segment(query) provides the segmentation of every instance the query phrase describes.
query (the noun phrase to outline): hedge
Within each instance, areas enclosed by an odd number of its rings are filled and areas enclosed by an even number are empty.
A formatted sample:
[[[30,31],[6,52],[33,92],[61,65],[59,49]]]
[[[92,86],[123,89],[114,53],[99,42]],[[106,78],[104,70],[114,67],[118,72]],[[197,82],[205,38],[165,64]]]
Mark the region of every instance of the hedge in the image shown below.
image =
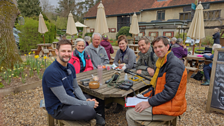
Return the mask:
[[[38,32],[38,29],[39,21],[35,20],[31,18],[25,18],[25,22],[24,25],[21,25],[17,24],[16,27],[21,33],[19,33],[19,41],[20,51],[26,53],[31,51],[31,49],[35,49],[37,48],[37,44],[42,43],[43,43],[43,35]],[[47,21],[45,21],[45,23],[49,31],[44,34],[45,42],[46,43],[52,43],[56,37],[56,26],[54,24]]]
[[[117,38],[121,35],[131,36],[133,35],[129,33],[130,27],[126,26],[121,27],[120,29],[116,35],[116,39],[119,39]]]

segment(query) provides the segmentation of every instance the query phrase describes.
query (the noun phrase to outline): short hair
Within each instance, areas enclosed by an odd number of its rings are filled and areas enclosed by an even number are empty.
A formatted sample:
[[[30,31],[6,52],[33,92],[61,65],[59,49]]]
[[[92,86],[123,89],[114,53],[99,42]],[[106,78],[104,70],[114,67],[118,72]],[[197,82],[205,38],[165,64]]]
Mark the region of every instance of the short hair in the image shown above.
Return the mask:
[[[82,41],[84,44],[85,47],[86,45],[85,41],[81,38],[77,38],[75,41],[75,45],[76,47],[77,43]]]
[[[169,41],[168,41],[167,37],[163,36],[159,36],[161,37],[158,37],[152,41],[152,45],[156,44],[155,43],[160,41],[161,39],[162,41],[163,42],[165,46],[169,45]]]
[[[170,40],[176,42],[178,40],[176,39],[178,38],[174,37]]]
[[[72,48],[72,44],[69,40],[65,39],[61,39],[56,45],[56,49],[59,50],[61,45],[68,45],[66,44],[71,45],[71,49]]]
[[[101,38],[99,39],[102,39],[102,37],[100,33],[93,33],[92,36],[92,40],[96,34],[97,35]]]
[[[214,28],[214,33],[220,32],[219,28]]]
[[[178,44],[184,41],[180,38],[178,38],[176,42]]]
[[[146,44],[150,43],[150,40],[146,37],[144,36],[140,38],[138,42],[141,42],[139,41],[144,40]]]
[[[84,39],[86,41],[90,41],[91,39],[91,37],[89,36],[85,36]]]
[[[128,43],[127,39],[125,35],[120,35],[118,38],[118,45],[120,41],[125,40],[126,43]]]

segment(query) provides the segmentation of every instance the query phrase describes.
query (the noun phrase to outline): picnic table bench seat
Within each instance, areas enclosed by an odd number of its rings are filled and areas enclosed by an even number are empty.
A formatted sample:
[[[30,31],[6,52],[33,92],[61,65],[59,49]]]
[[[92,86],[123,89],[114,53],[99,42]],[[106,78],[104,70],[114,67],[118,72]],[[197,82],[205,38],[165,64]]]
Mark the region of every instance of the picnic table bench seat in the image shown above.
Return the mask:
[[[95,126],[96,125],[96,121],[97,120],[93,119],[89,121],[85,121],[79,120],[75,121],[61,120],[54,119],[51,115],[47,113],[48,121],[48,126],[54,126],[54,124],[55,120],[57,125],[58,124],[60,126],[65,126],[63,125],[68,126]],[[46,110],[44,106],[43,108],[45,110]]]
[[[198,68],[192,67],[185,66],[187,67],[184,68],[186,68],[188,72],[187,79],[189,79],[193,73],[198,71]]]
[[[175,117],[171,120],[167,121],[134,121],[136,122],[138,126],[162,126],[166,125],[171,126],[176,126],[177,124],[177,117]]]

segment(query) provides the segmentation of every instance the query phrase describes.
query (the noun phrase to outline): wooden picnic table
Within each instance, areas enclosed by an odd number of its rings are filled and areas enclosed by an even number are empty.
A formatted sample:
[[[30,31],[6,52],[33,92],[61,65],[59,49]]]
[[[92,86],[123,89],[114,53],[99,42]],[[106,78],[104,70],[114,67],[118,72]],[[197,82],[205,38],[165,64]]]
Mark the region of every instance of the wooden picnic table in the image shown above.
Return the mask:
[[[31,49],[31,51],[35,51],[35,55],[42,55],[42,57],[45,53],[44,50],[48,50],[47,51],[46,55],[48,56],[51,55],[52,56],[56,56],[55,51],[56,50],[52,48],[52,43],[44,43],[46,44],[42,43],[41,44],[37,44],[38,48],[37,46],[37,49]]]
[[[203,63],[208,64],[212,62],[211,60],[207,60],[203,57],[199,57],[196,55],[186,55],[188,56],[184,58],[186,59],[185,66],[187,66],[188,62],[192,68],[193,67],[192,62],[195,61],[196,62],[195,67],[198,68],[199,68],[199,65]]]
[[[104,100],[107,98],[114,97],[124,97],[128,95],[129,94],[133,93],[133,90],[128,90],[128,91],[116,88],[112,86],[107,86],[109,85],[105,84],[105,81],[111,78],[112,76],[116,71],[117,70],[112,70],[106,71],[108,70],[103,70],[103,81],[104,83],[97,89],[90,89],[89,86],[84,86],[80,81],[80,80],[85,79],[90,79],[92,78],[92,74],[95,75],[97,75],[97,69],[94,70],[80,73],[76,75],[78,83],[83,92],[101,99]],[[134,91],[138,91],[140,92],[146,89],[147,89],[147,85],[140,81],[134,81],[133,86]],[[123,72],[121,72],[121,74],[119,78],[118,82],[124,80],[125,73]],[[148,84],[151,82],[146,80],[144,81]],[[129,79],[131,76],[132,75],[128,75]]]

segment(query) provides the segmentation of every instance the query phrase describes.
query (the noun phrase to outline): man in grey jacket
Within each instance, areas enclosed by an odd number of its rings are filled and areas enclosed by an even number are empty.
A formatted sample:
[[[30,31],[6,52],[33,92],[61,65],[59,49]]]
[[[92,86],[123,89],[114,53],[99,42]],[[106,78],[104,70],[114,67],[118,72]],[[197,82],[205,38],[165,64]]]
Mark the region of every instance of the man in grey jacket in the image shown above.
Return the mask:
[[[140,74],[148,76],[153,76],[154,74],[154,70],[156,66],[155,64],[158,58],[154,52],[153,54],[153,51],[151,47],[150,48],[150,43],[149,39],[148,39],[144,37],[143,37],[138,41],[139,49],[140,51],[138,55],[140,56],[140,57],[137,63],[136,67],[137,73]]]
[[[84,49],[86,50],[89,55],[91,59],[94,69],[97,69],[97,66],[102,64],[103,65],[109,64],[109,59],[107,55],[106,50],[105,51],[104,47],[100,46],[100,44],[102,36],[98,33],[93,33],[92,38],[92,43]]]

